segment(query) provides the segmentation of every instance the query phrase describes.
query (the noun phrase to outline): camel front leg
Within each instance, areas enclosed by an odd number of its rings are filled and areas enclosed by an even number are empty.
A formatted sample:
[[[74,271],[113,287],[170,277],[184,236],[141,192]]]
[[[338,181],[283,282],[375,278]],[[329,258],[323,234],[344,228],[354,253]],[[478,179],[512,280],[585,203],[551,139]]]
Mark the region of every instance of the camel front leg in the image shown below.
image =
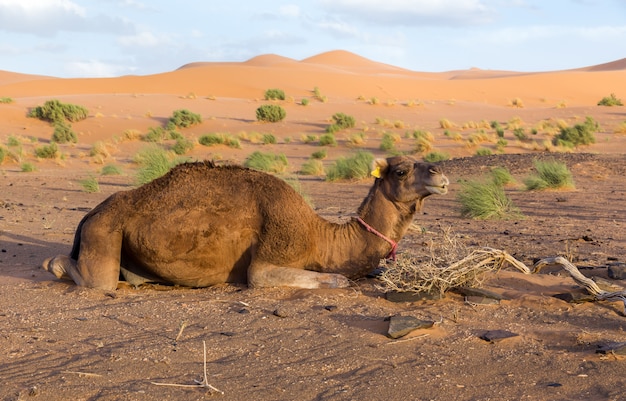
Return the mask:
[[[274,287],[283,286],[310,289],[321,288],[344,288],[350,285],[349,281],[344,275],[329,273],[321,273],[297,268],[278,266],[263,262],[253,261],[248,270],[248,285],[251,287]]]

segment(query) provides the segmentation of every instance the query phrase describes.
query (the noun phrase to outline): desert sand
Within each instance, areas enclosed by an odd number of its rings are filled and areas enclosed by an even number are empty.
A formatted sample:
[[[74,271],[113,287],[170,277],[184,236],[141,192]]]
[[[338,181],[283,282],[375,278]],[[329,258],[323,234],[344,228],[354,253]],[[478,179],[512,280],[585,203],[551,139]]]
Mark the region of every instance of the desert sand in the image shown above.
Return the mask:
[[[384,157],[380,144],[385,132],[397,136],[396,151],[412,152],[416,142],[405,134],[418,130],[431,132],[433,149],[453,157],[442,164],[452,184],[448,196],[429,198],[408,235],[400,243],[400,252],[428,256],[431,243],[441,240],[442,229],[451,228],[469,248],[486,246],[504,250],[529,266],[542,257],[564,255],[590,277],[600,277],[624,288],[626,280],[609,280],[607,265],[626,261],[626,108],[597,106],[598,101],[612,93],[626,99],[626,59],[595,66],[576,66],[572,70],[526,73],[474,69],[444,72],[409,71],[342,51],[333,51],[298,61],[277,55],[262,55],[241,63],[193,63],[163,74],[99,79],[65,79],[0,71],[0,96],[13,99],[0,105],[0,145],[10,153],[0,167],[0,399],[93,400],[209,399],[306,400],[383,400],[400,398],[426,400],[624,400],[626,362],[619,352],[597,353],[603,346],[626,341],[624,307],[620,302],[568,303],[553,296],[577,288],[570,276],[555,268],[528,277],[508,268],[489,276],[484,287],[506,297],[495,305],[478,305],[451,291],[443,299],[396,303],[388,300],[379,280],[367,277],[342,290],[251,289],[235,284],[199,289],[146,286],[135,289],[122,285],[113,293],[80,288],[39,269],[44,257],[70,252],[75,227],[84,214],[111,194],[135,186],[135,154],[149,143],[125,135],[164,125],[174,110],[187,109],[204,117],[202,123],[179,131],[192,141],[207,133],[228,133],[241,139],[241,148],[196,146],[184,157],[241,164],[255,150],[286,154],[290,173],[297,178],[319,214],[336,222],[351,217],[374,179],[332,183],[298,172],[313,152],[326,149],[325,166],[359,149]],[[461,180],[482,178],[494,166],[507,167],[517,181],[505,191],[525,217],[511,220],[474,220],[461,217],[457,197]],[[59,145],[61,156],[53,160],[36,159],[33,149],[51,142],[51,124],[26,116],[29,110],[53,98],[88,108],[89,118],[71,125],[78,135],[78,143]],[[521,182],[533,171],[533,160],[553,158],[568,164],[577,187],[567,191],[525,191]],[[549,145],[554,132],[544,127],[582,123],[588,115],[601,125],[595,143],[564,152]],[[284,89],[288,99],[278,102],[288,114],[280,123],[258,123],[254,114],[268,88]],[[304,138],[321,135],[337,111],[356,117],[356,128],[337,133],[338,146],[325,148]],[[434,325],[393,341],[386,335],[391,315],[434,321]],[[521,142],[507,129],[505,146],[497,147],[493,131],[482,122],[498,121],[504,126],[514,119],[529,133]],[[207,380],[224,394],[204,388],[164,386],[155,383],[193,384],[203,378],[203,342],[207,348]],[[491,343],[480,338],[488,330],[508,330],[518,336]],[[79,181],[96,176],[100,192],[86,193]],[[107,163],[121,167],[123,175],[99,175]],[[95,143],[104,143],[109,154],[90,156]],[[261,134],[274,134],[278,143],[265,145],[258,140]],[[483,128],[487,137],[478,143],[468,140]],[[491,149],[493,156],[475,156],[478,148]],[[446,134],[440,123],[444,118],[453,123]],[[34,172],[21,172],[25,162],[36,167]],[[158,144],[169,150],[173,141]],[[325,99],[314,98],[315,87]]]

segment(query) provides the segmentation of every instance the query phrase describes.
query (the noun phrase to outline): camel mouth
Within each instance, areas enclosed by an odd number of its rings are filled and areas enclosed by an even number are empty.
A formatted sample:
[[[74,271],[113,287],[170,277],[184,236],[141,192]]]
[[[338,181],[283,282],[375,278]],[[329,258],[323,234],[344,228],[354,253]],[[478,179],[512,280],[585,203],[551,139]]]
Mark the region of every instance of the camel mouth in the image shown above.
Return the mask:
[[[436,194],[443,195],[447,194],[448,190],[447,185],[443,185],[441,186],[426,186],[426,189],[432,194]]]

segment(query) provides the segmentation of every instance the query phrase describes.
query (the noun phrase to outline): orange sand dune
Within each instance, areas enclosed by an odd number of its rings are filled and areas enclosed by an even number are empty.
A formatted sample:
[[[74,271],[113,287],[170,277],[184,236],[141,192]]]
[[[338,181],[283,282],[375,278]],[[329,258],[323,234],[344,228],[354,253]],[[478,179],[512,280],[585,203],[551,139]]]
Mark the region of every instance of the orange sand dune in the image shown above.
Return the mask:
[[[626,93],[626,70],[617,68],[625,63],[623,60],[601,66],[576,70],[536,73],[521,73],[472,69],[467,71],[432,73],[415,72],[372,61],[346,51],[332,51],[298,61],[275,55],[259,56],[242,63],[192,63],[174,71],[145,76],[125,76],[113,78],[66,79],[29,76],[5,72],[0,75],[0,94],[11,97],[58,96],[82,94],[113,94],[117,93],[185,95],[192,92],[200,96],[209,96],[251,99],[262,97],[264,90],[271,87],[281,87],[291,96],[298,97],[309,96],[312,89],[317,86],[326,96],[349,99],[377,97],[381,99],[398,99],[458,100],[501,105],[511,98],[521,98],[528,104],[557,99],[566,100],[571,106],[593,104],[609,93]]]

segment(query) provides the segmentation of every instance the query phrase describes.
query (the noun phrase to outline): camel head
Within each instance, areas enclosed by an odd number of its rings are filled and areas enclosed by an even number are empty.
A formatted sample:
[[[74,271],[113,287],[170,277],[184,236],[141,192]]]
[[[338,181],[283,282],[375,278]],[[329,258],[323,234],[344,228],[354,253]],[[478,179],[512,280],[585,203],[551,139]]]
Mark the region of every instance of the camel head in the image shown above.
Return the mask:
[[[412,157],[404,156],[398,156],[385,159],[376,159],[373,164],[372,175],[376,177],[380,181],[381,189],[385,192],[386,196],[394,202],[409,202],[420,201],[433,194],[443,195],[448,192],[449,180],[443,173],[440,166],[430,163],[421,162]]]

